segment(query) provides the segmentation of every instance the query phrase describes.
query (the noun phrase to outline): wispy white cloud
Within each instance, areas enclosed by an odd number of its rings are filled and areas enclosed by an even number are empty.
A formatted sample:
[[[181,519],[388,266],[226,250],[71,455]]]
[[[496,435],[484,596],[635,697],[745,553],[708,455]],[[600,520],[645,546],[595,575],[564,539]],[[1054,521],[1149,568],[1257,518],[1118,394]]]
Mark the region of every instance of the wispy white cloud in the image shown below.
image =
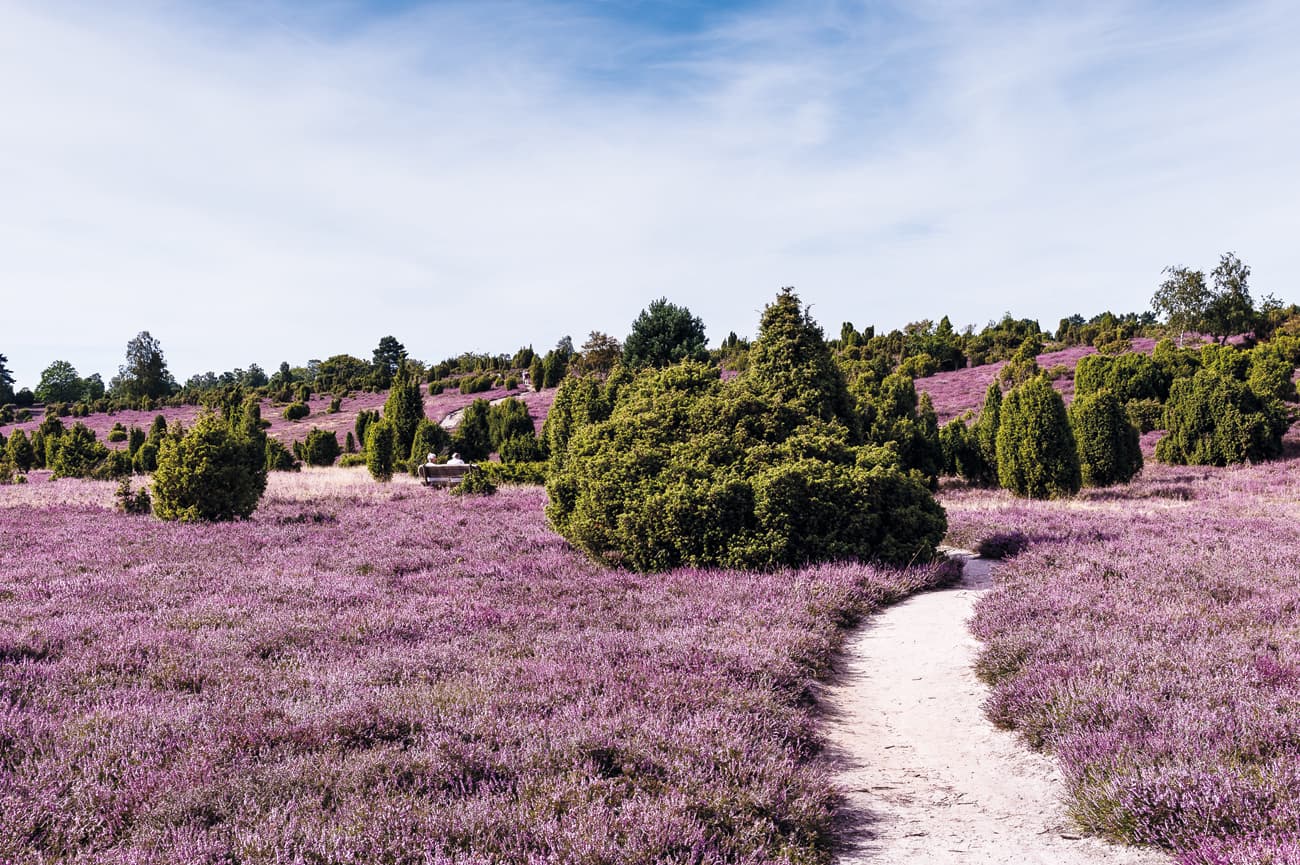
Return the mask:
[[[713,336],[749,331],[777,287],[793,283],[831,330],[843,319],[891,326],[926,316],[980,323],[1007,310],[1040,317],[1143,308],[1165,263],[1211,264],[1219,252],[1234,248],[1255,268],[1257,288],[1295,299],[1300,248],[1293,242],[1300,118],[1294,110],[1300,13],[1269,0],[1197,11],[1184,4],[1090,4],[1084,12],[1028,10],[1018,5],[791,3],[731,14],[703,32],[669,35],[597,17],[575,6],[510,3],[442,3],[384,17],[348,19],[286,7],[94,6],[21,2],[0,11],[0,284],[8,326],[0,349],[28,385],[55,358],[111,374],[129,338],[143,328],[160,338],[177,375],[347,351],[364,356],[388,332],[430,360],[467,349],[507,350],[597,328],[621,334],[645,302],[664,294],[703,316]]]

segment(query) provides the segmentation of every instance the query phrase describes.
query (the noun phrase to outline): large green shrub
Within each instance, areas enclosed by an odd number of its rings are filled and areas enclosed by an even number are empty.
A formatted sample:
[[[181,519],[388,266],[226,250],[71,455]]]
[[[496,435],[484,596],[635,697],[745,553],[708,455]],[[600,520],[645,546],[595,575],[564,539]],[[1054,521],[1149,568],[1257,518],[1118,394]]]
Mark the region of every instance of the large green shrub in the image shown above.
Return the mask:
[[[1084,356],[1077,362],[1074,379],[1076,396],[1095,393],[1103,389],[1109,390],[1121,404],[1137,399],[1154,399],[1162,401],[1166,399],[1171,381],[1169,374],[1149,356],[1141,353],[1128,353],[1115,356],[1097,354]]]
[[[503,463],[529,463],[538,462],[544,459],[544,451],[538,438],[530,432],[516,435],[508,438],[499,445],[498,452]]]
[[[303,456],[307,464],[314,466],[332,466],[342,451],[335,432],[313,428],[308,434],[303,444]]]
[[[297,421],[310,415],[310,408],[306,402],[294,402],[286,406],[283,411],[283,417],[288,420],[293,421]]]
[[[31,442],[23,430],[19,429],[13,432],[6,443],[5,449],[8,463],[16,470],[24,473],[30,470],[35,464],[35,453]]]
[[[1069,409],[1068,414],[1077,445],[1082,483],[1088,486],[1104,486],[1129,482],[1143,467],[1139,431],[1130,423],[1124,406],[1110,390],[1103,390],[1076,397]]]
[[[382,482],[390,481],[393,476],[396,438],[393,426],[388,420],[380,420],[369,425],[367,429],[366,451],[366,465],[372,476]]]
[[[518,399],[511,397],[491,406],[488,415],[489,432],[492,450],[499,451],[502,444],[507,440],[516,436],[534,436],[533,419],[526,405]]]
[[[867,444],[881,446],[889,444],[896,449],[904,469],[915,469],[927,478],[933,489],[943,468],[944,459],[936,417],[928,393],[918,399],[913,380],[902,374],[887,375],[875,389],[868,388],[859,393],[858,401],[864,438]]]
[[[1251,351],[1246,380],[1248,387],[1262,400],[1276,400],[1297,401],[1297,392],[1294,380],[1295,365],[1290,358],[1270,345],[1256,347]]]
[[[492,442],[489,424],[490,404],[486,399],[477,399],[464,410],[460,422],[452,436],[451,450],[458,452],[465,461],[486,460],[492,451]]]
[[[843,378],[831,373],[830,356],[821,335],[791,292],[786,291],[766,310],[756,348],[759,361],[734,382],[722,383],[715,368],[692,362],[646,371],[611,393],[607,418],[599,388],[567,384],[574,397],[564,436],[551,427],[552,461],[547,480],[549,518],[562,535],[594,557],[640,570],[657,570],[684,565],[771,568],[827,559],[850,558],[902,563],[931,558],[946,529],[946,520],[920,473],[902,470],[896,447],[861,446],[856,431],[838,417],[847,407],[854,427],[859,426]]]
[[[52,469],[54,478],[70,477],[83,478],[92,476],[99,465],[104,461],[108,454],[108,449],[96,440],[94,432],[78,421],[74,426],[58,438],[59,446],[48,466]]]
[[[190,430],[181,434],[173,433],[163,438],[153,479],[154,513],[162,519],[185,521],[238,519],[248,517],[255,510],[266,485],[265,435],[259,429],[249,430],[240,423],[233,424],[214,412],[201,415]]]
[[[702,361],[707,357],[706,338],[703,322],[686,308],[673,305],[664,297],[652,302],[637,317],[623,347],[623,363],[633,369],[668,366],[688,359]]]
[[[1082,482],[1077,445],[1069,423],[1063,400],[1046,379],[1040,376],[1029,380],[1007,394],[1001,406],[996,444],[999,483],[1016,495],[1034,498],[1047,498],[1073,495],[1079,490]]]
[[[1203,369],[1191,377],[1174,381],[1165,410],[1164,423],[1167,434],[1157,445],[1156,456],[1162,462],[1181,464],[1224,466],[1228,464],[1262,460],[1278,456],[1282,449],[1282,437],[1288,425],[1285,412],[1276,400],[1262,399],[1244,383],[1213,369]]]

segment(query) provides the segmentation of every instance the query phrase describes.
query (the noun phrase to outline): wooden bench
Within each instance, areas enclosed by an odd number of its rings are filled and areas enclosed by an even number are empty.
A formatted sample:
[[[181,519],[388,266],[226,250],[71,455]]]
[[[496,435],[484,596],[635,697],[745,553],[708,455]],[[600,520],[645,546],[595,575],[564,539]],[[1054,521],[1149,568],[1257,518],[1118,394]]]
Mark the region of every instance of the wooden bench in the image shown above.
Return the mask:
[[[448,486],[458,483],[471,472],[477,470],[477,466],[473,464],[445,464],[433,465],[423,464],[418,467],[417,473],[424,485],[429,486]]]

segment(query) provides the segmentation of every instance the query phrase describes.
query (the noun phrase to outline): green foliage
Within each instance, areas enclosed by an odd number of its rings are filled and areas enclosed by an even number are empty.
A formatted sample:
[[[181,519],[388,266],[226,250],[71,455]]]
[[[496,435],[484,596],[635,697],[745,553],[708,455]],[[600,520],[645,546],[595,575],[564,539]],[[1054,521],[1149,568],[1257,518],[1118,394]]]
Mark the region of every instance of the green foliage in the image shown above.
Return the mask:
[[[129,477],[133,471],[132,457],[124,450],[111,450],[105,449],[102,461],[91,471],[91,477],[99,479],[113,479],[125,477]]]
[[[330,402],[327,411],[330,414],[335,414],[341,411],[342,397],[333,397]]]
[[[264,445],[265,461],[265,467],[267,471],[298,471],[301,467],[293,452],[278,439],[267,437]]]
[[[1124,406],[1110,390],[1102,390],[1076,397],[1067,414],[1077,443],[1082,484],[1089,486],[1105,486],[1128,482],[1141,470],[1143,463],[1138,430],[1129,422]]]
[[[400,375],[394,379],[383,409],[383,418],[392,425],[394,437],[394,454],[402,456],[410,454],[417,426],[425,416],[423,401],[418,381],[413,375]]]
[[[395,429],[389,420],[378,420],[367,427],[366,452],[366,464],[373,478],[381,482],[389,482],[393,476],[396,440]]]
[[[500,444],[497,449],[502,461],[506,463],[531,463],[545,460],[545,453],[540,441],[532,432],[518,434],[507,439]]]
[[[12,386],[15,380],[11,372],[6,365],[8,361],[5,355],[0,354],[0,405],[6,405],[15,402],[15,393]]]
[[[348,455],[356,452],[356,440],[352,431],[347,431],[345,439],[344,450]]]
[[[576,429],[586,424],[606,419],[610,410],[610,404],[604,389],[595,379],[587,377],[571,377],[564,380],[558,388],[542,429],[542,438],[553,461],[562,461],[570,438]]]
[[[288,420],[295,421],[305,418],[310,415],[310,408],[306,402],[294,402],[286,406],[283,411],[283,417]]]
[[[759,396],[788,408],[804,416],[842,423],[854,438],[859,434],[856,407],[847,387],[844,376],[824,340],[822,330],[813,320],[791,287],[781,289],[774,302],[766,306],[760,320],[759,335],[749,350],[749,365],[743,378],[747,388]]]
[[[1160,401],[1153,399],[1129,400],[1125,405],[1126,416],[1129,422],[1141,434],[1160,428],[1163,421],[1164,406]]]
[[[460,393],[465,394],[470,394],[484,392],[491,390],[494,382],[495,376],[490,374],[464,376],[459,379],[458,386]]]
[[[298,386],[295,395],[297,402],[305,403],[309,402],[312,396],[312,389],[307,383],[303,383]]]
[[[127,514],[138,515],[146,515],[152,513],[152,502],[147,488],[143,487],[136,491],[132,490],[130,478],[124,477],[120,482],[114,494],[117,510]]]
[[[1047,498],[1073,495],[1079,490],[1082,482],[1077,444],[1073,435],[1062,398],[1043,377],[1035,377],[1007,394],[1000,408],[996,447],[999,483],[1016,495],[1034,498]]]
[[[34,430],[30,440],[30,444],[33,452],[32,468],[45,468],[46,462],[45,463],[46,446],[44,432],[40,427]]]
[[[488,417],[489,431],[492,451],[499,451],[503,441],[518,436],[535,436],[533,419],[527,407],[521,400],[511,397],[491,406]]]
[[[1167,397],[1172,377],[1156,360],[1142,353],[1129,353],[1116,356],[1098,354],[1083,356],[1078,362],[1075,369],[1075,391],[1078,396],[1096,393],[1104,389],[1109,390],[1120,403],[1126,403],[1132,400],[1153,399],[1163,402]]]
[[[460,454],[465,461],[485,460],[492,451],[492,443],[489,420],[491,406],[486,399],[477,399],[464,410],[459,424],[453,434],[451,448]]]
[[[132,457],[133,470],[138,473],[148,473],[156,470],[160,443],[149,439],[143,443]]]
[[[529,379],[535,391],[539,391],[543,389],[544,385],[544,369],[542,356],[534,355],[529,364]]]
[[[71,477],[76,478],[91,477],[107,456],[107,448],[96,440],[95,433],[79,421],[70,429],[57,438],[47,437],[47,442],[58,441],[58,448],[54,453],[47,453],[47,467],[53,470],[53,478]]]
[[[877,389],[861,391],[858,396],[859,411],[863,422],[864,440],[869,445],[883,446],[888,445],[896,450],[903,469],[915,469],[926,477],[932,489],[943,469],[944,459],[936,417],[928,393],[918,399],[913,380],[906,376],[895,373],[886,376]]]
[[[5,454],[7,462],[15,469],[20,472],[25,473],[35,466],[36,458],[35,453],[31,442],[23,430],[19,429],[12,433],[5,445]]]
[[[1036,358],[1043,350],[1044,346],[1040,337],[1034,335],[1025,338],[1023,342],[1000,372],[999,380],[1009,387],[1015,387],[1028,381],[1037,375],[1040,371]]]
[[[335,432],[313,428],[305,438],[303,446],[303,457],[305,462],[313,466],[332,466],[342,452]]]
[[[1164,423],[1167,434],[1157,445],[1156,458],[1167,463],[1217,466],[1272,458],[1281,454],[1283,434],[1288,426],[1285,412],[1275,399],[1262,399],[1245,384],[1215,369],[1203,369],[1191,378],[1174,381],[1165,410]]]
[[[1295,364],[1292,359],[1271,345],[1257,346],[1251,351],[1246,380],[1248,387],[1262,400],[1274,400],[1297,401],[1297,392],[1294,380]]]
[[[417,427],[409,455],[409,468],[412,475],[416,474],[419,466],[426,461],[428,454],[440,454],[450,448],[452,443],[452,435],[439,424],[427,418],[422,418]]]
[[[856,421],[843,381],[820,362],[829,356],[819,333],[791,293],[785,291],[756,344],[769,343],[744,375],[724,386],[714,368],[690,361],[644,373],[607,391],[578,379],[556,396],[562,422],[546,424],[551,453],[548,516],[561,534],[593,557],[640,570],[657,570],[685,565],[769,568],[835,558],[860,558],[899,563],[930,558],[947,522],[920,474],[900,469],[896,447],[858,447],[857,433],[839,419],[837,408]]]
[[[119,375],[114,378],[113,391],[115,395],[132,399],[165,397],[176,389],[176,383],[167,368],[159,342],[146,331],[142,331],[127,344],[125,365],[119,368]]]
[[[153,486],[155,514],[163,519],[184,521],[218,521],[246,518],[255,510],[266,485],[266,438],[259,428],[250,431],[241,417],[233,423],[213,411],[199,416],[193,428],[184,433],[174,432],[163,439],[158,454]]]
[[[395,375],[407,360],[407,353],[403,345],[394,337],[390,335],[381,338],[373,354],[373,364],[375,372],[374,383],[381,389],[389,387]]]
[[[924,378],[932,375],[939,371],[941,365],[933,356],[927,353],[922,353],[906,357],[896,370],[900,374],[912,378]]]
[[[366,454],[362,453],[346,453],[340,459],[338,465],[344,468],[367,466],[368,462]]]
[[[475,467],[469,471],[460,482],[451,487],[450,493],[457,496],[472,495],[491,495],[497,491],[497,487],[487,473]]]
[[[639,315],[633,323],[631,332],[624,343],[622,359],[624,364],[634,370],[649,367],[664,367],[687,359],[701,361],[707,358],[706,338],[704,324],[686,308],[669,303],[665,297],[652,302]]]
[[[380,418],[378,411],[368,410],[360,410],[357,415],[354,427],[356,435],[356,441],[360,443],[363,451],[368,441],[368,431],[370,426],[377,422]]]
[[[126,441],[128,437],[127,429],[119,422],[111,428],[105,439],[110,442],[119,442]]]
[[[542,485],[546,483],[547,465],[546,461],[516,461],[503,463],[487,462],[479,464],[479,468],[489,480],[498,486],[505,485]]]
[[[1165,378],[1171,383],[1178,378],[1191,378],[1201,367],[1201,356],[1199,348],[1179,348],[1172,339],[1166,338],[1159,341],[1155,346],[1151,357]],[[1167,394],[1162,399],[1167,398]]]
[[[82,399],[86,390],[85,383],[71,363],[57,359],[42,372],[41,379],[35,391],[36,398],[43,403],[60,402],[66,403]]]

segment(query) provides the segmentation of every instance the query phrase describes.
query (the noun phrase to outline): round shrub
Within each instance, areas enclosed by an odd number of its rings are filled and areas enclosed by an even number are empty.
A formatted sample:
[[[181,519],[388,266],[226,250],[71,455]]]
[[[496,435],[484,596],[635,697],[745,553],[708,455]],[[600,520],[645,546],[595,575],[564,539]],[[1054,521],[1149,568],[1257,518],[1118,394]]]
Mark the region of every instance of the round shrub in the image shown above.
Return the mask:
[[[1042,376],[1031,379],[1008,393],[1001,406],[996,444],[999,483],[1016,495],[1033,498],[1047,498],[1068,496],[1078,492],[1082,482],[1077,445],[1069,423],[1063,399]]]
[[[1068,412],[1078,449],[1080,471],[1083,484],[1090,486],[1105,486],[1128,482],[1141,470],[1143,463],[1138,430],[1130,424],[1124,407],[1111,391],[1104,389],[1097,392],[1076,397]]]
[[[332,466],[342,451],[335,432],[313,428],[308,434],[303,445],[303,457],[308,464],[314,466]]]
[[[1191,378],[1174,381],[1164,415],[1164,424],[1167,434],[1157,445],[1156,458],[1163,462],[1179,464],[1224,466],[1229,464],[1268,459],[1281,455],[1282,437],[1287,427],[1286,413],[1275,400],[1263,400],[1244,383],[1213,369],[1202,369]]]
[[[310,415],[310,407],[303,401],[288,404],[283,411],[283,417],[288,420],[293,421],[297,421]]]
[[[770,568],[845,558],[901,563],[929,560],[946,529],[946,519],[920,472],[900,469],[897,448],[859,446],[840,413],[851,412],[852,401],[817,328],[788,291],[765,311],[754,364],[742,376],[724,385],[715,368],[692,362],[646,371],[610,395],[608,418],[592,418],[588,407],[605,402],[592,393],[573,402],[583,410],[570,413],[567,437],[555,436],[547,482],[547,515],[559,532],[594,558],[639,570],[661,570],[683,565]]]
[[[97,468],[108,456],[108,449],[96,440],[94,432],[78,421],[72,428],[57,438],[51,438],[47,441],[58,442],[58,448],[47,460],[47,466],[52,469],[54,478],[70,477],[75,478],[84,478],[92,476]]]
[[[113,443],[126,441],[128,437],[127,429],[120,422],[114,424],[107,434],[106,440]]]
[[[193,428],[179,436],[172,434],[163,439],[153,482],[155,514],[163,519],[189,522],[201,520],[219,521],[246,518],[255,510],[266,485],[265,446],[263,437],[251,437],[233,429],[217,414],[207,413],[199,417]]]
[[[463,459],[470,461],[486,460],[492,450],[492,442],[489,422],[490,404],[486,399],[477,399],[464,410],[460,422],[452,436],[452,449],[460,453]]]

